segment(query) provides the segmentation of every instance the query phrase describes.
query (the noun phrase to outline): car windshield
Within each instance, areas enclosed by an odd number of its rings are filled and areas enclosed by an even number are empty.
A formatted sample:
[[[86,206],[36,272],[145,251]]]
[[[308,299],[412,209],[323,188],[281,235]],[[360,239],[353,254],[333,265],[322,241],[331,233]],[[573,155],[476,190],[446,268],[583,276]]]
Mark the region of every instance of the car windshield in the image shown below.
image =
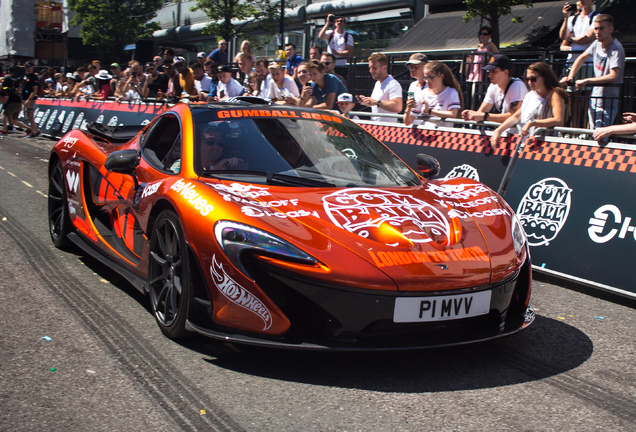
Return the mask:
[[[274,183],[293,186],[336,187],[371,186],[384,187],[418,186],[420,182],[416,174],[389,150],[362,128],[350,122],[325,114],[314,114],[313,118],[302,118],[289,110],[284,112],[294,114],[291,118],[258,117],[219,119],[216,111],[202,110],[194,114],[195,138],[195,168],[200,175],[256,183]]]

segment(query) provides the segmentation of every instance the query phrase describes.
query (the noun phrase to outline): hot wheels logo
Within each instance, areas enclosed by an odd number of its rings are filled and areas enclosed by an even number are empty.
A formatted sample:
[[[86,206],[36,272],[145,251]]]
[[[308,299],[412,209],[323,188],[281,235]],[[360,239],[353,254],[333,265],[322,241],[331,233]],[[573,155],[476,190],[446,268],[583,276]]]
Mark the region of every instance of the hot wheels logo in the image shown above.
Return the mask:
[[[256,297],[247,290],[232,279],[224,270],[222,264],[217,261],[215,255],[213,255],[210,271],[216,285],[220,293],[233,303],[257,315],[263,320],[264,324],[263,330],[269,329],[272,324],[272,317],[270,312],[266,306]]]
[[[589,220],[590,226],[588,232],[590,239],[596,243],[602,244],[607,242],[618,236],[619,239],[624,239],[629,232],[636,241],[636,226],[630,226],[632,219],[630,216],[623,219],[620,209],[614,205],[606,204],[597,209],[594,213],[594,217]],[[612,226],[613,224],[614,228],[606,229]],[[612,216],[610,220],[610,215]]]

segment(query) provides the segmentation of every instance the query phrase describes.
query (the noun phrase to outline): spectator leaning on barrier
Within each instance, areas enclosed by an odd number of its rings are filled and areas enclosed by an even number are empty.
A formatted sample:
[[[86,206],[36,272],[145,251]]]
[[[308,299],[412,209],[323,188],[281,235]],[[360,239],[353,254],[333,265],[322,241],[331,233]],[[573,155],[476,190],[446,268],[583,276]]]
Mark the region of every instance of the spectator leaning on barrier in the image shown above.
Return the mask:
[[[287,59],[286,62],[286,73],[295,80],[297,79],[297,74],[296,69],[299,64],[303,61],[303,58],[297,54],[296,46],[292,43],[285,44],[285,51]]]
[[[280,104],[296,105],[298,103],[299,93],[298,88],[294,80],[284,72],[283,68],[277,63],[271,63],[268,67],[271,78],[270,88],[268,93],[271,101]]]
[[[354,52],[354,41],[353,37],[349,32],[345,31],[346,19],[341,16],[336,16],[329,13],[325,24],[318,34],[319,38],[327,41],[327,51],[336,57],[336,68],[339,74],[344,75],[346,72],[347,57],[352,57]],[[334,30],[327,30],[332,22],[334,25]]]
[[[320,61],[323,66],[323,71],[327,74],[331,74],[337,77],[342,83],[345,87],[347,86],[346,81],[343,77],[335,72],[335,58],[333,54],[329,53],[323,53],[320,59]]]
[[[204,69],[207,76],[211,78],[210,87],[210,91],[208,94],[208,100],[212,100],[217,95],[218,75],[218,64],[209,58],[204,65]]]
[[[161,72],[160,73],[164,72],[163,64],[163,60],[161,56],[154,56],[152,61],[154,64],[157,70],[157,72]]]
[[[402,89],[398,81],[394,79],[392,75],[388,74],[388,59],[385,54],[377,53],[373,53],[368,57],[370,75],[376,82],[372,93],[370,97],[358,95],[358,102],[363,105],[372,107],[372,113],[388,113],[392,114],[401,113],[403,105]],[[370,117],[374,121],[398,122],[397,118]]]
[[[110,97],[113,96],[113,92],[110,83],[113,77],[105,70],[100,70],[96,76],[96,80],[97,84],[96,92],[91,95],[91,99],[100,100],[105,100]]]
[[[261,97],[265,99],[269,99],[269,90],[271,83],[271,78],[268,67],[270,62],[265,58],[258,58],[255,63],[255,70],[258,74],[262,80],[261,89]]]
[[[555,73],[546,62],[536,62],[529,66],[525,73],[524,79],[528,82],[531,91],[526,94],[520,108],[497,128],[495,129],[491,138],[491,144],[497,147],[501,133],[518,124],[522,126],[520,135],[525,136],[533,133],[533,128],[551,128],[559,126],[563,126],[568,95],[559,85],[559,81]]]
[[[149,90],[148,97],[153,98],[162,98],[167,91],[169,77],[164,73],[160,73],[158,72],[154,62],[150,62],[146,64],[145,70],[147,75],[148,81],[148,88]]]
[[[489,60],[488,64],[482,69],[487,72],[491,83],[486,92],[483,102],[477,111],[469,110],[464,110],[462,114],[463,120],[476,121],[489,121],[501,123],[506,120],[519,109],[524,98],[528,91],[526,86],[521,79],[511,77],[512,69],[512,61],[506,56],[502,54],[493,54]],[[508,132],[514,133],[514,129]]]
[[[588,58],[592,57],[595,77],[575,80],[577,90],[588,85],[605,84],[622,84],[625,66],[625,54],[621,43],[612,37],[614,29],[612,16],[606,14],[596,15],[594,22],[594,32],[596,39],[583,54],[578,57],[568,75],[561,80],[562,83],[571,83],[575,78],[577,72]],[[619,102],[620,88],[616,86],[594,86],[591,95],[588,114],[590,124],[590,128],[594,128],[612,125],[619,110]]]
[[[242,53],[238,55],[238,65],[240,72],[244,78],[242,83],[245,90],[249,87],[248,77],[251,72],[255,71],[253,64],[253,59],[251,54]]]
[[[407,93],[407,98],[404,122],[408,125],[415,122],[419,124],[422,121],[413,119],[422,113],[423,90],[429,86],[427,86],[424,76],[424,66],[428,63],[428,59],[426,55],[422,53],[416,53],[411,55],[405,65],[409,70],[411,77],[415,79],[409,86]]]
[[[463,97],[460,86],[452,72],[447,65],[438,61],[432,61],[424,64],[424,78],[429,86],[421,92],[422,102],[422,114],[443,118],[454,118],[458,117],[463,107]],[[452,124],[447,122],[441,122],[438,124],[431,122],[427,122],[424,124],[431,127],[438,126],[452,126]],[[409,119],[407,116],[409,112],[405,112],[404,118],[405,124]]]
[[[309,83],[310,79],[307,69],[303,61],[298,67],[297,73],[298,77],[297,81],[297,85],[300,91],[302,92],[303,87],[307,86],[311,87],[311,84]]]
[[[305,86],[302,90],[301,97],[299,103],[300,106],[306,106],[318,109],[326,109],[330,110],[334,108],[338,95],[348,92],[341,81],[333,75],[324,73],[322,64],[315,60],[311,60],[302,63],[307,70],[311,81],[310,86]]]
[[[343,116],[352,120],[359,120],[359,117],[354,115],[354,116],[350,115],[350,111],[355,107],[355,102],[352,95],[349,93],[343,93],[338,96],[337,103],[341,112]]]
[[[190,99],[193,100],[198,100],[205,101],[210,93],[212,80],[204,71],[204,67],[198,62],[193,63],[191,68],[192,72],[194,78],[195,88],[197,92],[197,96],[191,96]]]
[[[24,114],[30,126],[26,132],[26,137],[37,137],[40,133],[34,118],[35,105],[38,89],[40,85],[37,75],[34,71],[34,64],[29,61],[24,64],[25,68],[25,75],[22,84],[22,92],[21,96],[24,109]]]
[[[219,82],[217,86],[217,96],[215,100],[224,100],[232,97],[239,96],[243,94],[243,87],[239,82],[232,78],[232,68],[228,65],[219,65],[218,70]]]
[[[626,124],[617,125],[613,125],[605,127],[601,127],[596,129],[593,134],[593,138],[598,141],[606,141],[609,136],[614,135],[632,135],[636,134],[636,113],[626,112],[623,115],[623,120]]]
[[[248,77],[248,88],[244,95],[245,96],[250,96],[261,97],[261,91],[262,79],[258,72],[254,71],[254,72],[250,73]]]
[[[210,53],[208,57],[213,60],[220,65],[224,65],[228,63],[227,54],[227,44],[226,40],[222,39],[218,41],[218,48],[214,50]]]

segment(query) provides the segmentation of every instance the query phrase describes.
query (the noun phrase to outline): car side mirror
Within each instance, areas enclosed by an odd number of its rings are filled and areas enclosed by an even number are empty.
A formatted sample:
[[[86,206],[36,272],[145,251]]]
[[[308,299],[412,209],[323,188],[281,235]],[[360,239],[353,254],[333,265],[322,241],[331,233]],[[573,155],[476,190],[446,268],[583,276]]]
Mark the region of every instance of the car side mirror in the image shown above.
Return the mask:
[[[104,166],[108,171],[124,174],[133,174],[140,161],[140,153],[136,150],[120,150],[112,153],[107,157]]]
[[[440,165],[437,159],[432,156],[425,154],[420,153],[416,155],[417,165],[418,171],[424,178],[429,179],[434,177],[439,174],[440,169]]]

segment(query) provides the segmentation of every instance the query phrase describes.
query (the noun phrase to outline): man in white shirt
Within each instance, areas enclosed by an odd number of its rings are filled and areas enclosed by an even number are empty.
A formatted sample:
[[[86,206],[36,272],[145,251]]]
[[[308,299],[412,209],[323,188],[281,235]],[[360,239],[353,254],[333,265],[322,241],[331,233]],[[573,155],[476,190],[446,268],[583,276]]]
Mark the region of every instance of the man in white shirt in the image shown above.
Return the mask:
[[[415,79],[409,86],[407,93],[407,108],[411,106],[411,115],[415,117],[419,116],[421,114],[422,104],[422,91],[427,88],[427,84],[424,78],[424,67],[427,62],[428,64],[428,59],[426,55],[422,53],[416,53],[411,55],[409,59],[405,64],[410,73],[411,77]]]
[[[279,104],[286,104],[295,105],[296,101],[299,96],[299,90],[294,80],[288,75],[284,71],[280,64],[274,62],[269,64],[268,68],[270,72],[271,80],[269,91],[269,96],[272,102]]]
[[[483,102],[477,111],[469,110],[464,110],[462,114],[463,120],[478,121],[489,121],[502,123],[519,109],[528,90],[525,84],[520,79],[511,77],[513,64],[511,60],[506,56],[502,54],[493,54],[490,58],[488,64],[481,69],[487,72],[491,83],[486,92]],[[511,129],[508,131],[514,133],[517,129]],[[494,106],[496,112],[491,112]]]
[[[269,92],[272,81],[268,68],[269,62],[266,58],[258,58],[255,63],[254,66],[257,73],[262,80],[261,87],[261,93],[260,97],[264,99],[269,100],[270,97]]]
[[[369,70],[372,76],[376,81],[373,91],[370,97],[364,96],[358,96],[359,103],[363,105],[372,107],[372,113],[383,113],[396,114],[401,112],[403,107],[402,89],[398,81],[388,74],[388,58],[383,53],[374,53],[368,58],[369,64]],[[371,117],[371,121],[397,122],[398,118],[378,117]]]
[[[211,85],[212,79],[204,72],[204,68],[201,64],[197,62],[192,64],[191,68],[192,72],[194,78],[195,88],[197,92],[197,96],[190,97],[191,100],[200,100],[205,101],[211,89]]]
[[[560,38],[569,46],[572,53],[568,55],[566,62],[568,68],[572,66],[573,62],[584,52],[595,39],[593,27],[593,23],[594,17],[599,14],[593,9],[594,5],[594,0],[578,0],[581,6],[581,12],[577,14],[574,13],[576,9],[568,8],[569,2],[563,7],[564,20],[560,30]],[[586,67],[582,69],[580,77],[585,77],[592,74],[591,66],[592,60],[586,61]]]
[[[243,86],[239,82],[232,78],[233,69],[228,65],[222,65],[218,67],[219,73],[218,72],[219,81],[217,87],[217,96],[214,100],[224,100],[232,97],[239,96],[243,94]]]
[[[347,57],[352,57],[354,52],[354,40],[352,35],[345,31],[346,18],[329,14],[325,24],[318,34],[319,38],[327,41],[327,51],[336,57],[336,66],[337,72],[341,75],[346,75],[346,71]],[[327,30],[332,22],[334,25],[334,30]]]

